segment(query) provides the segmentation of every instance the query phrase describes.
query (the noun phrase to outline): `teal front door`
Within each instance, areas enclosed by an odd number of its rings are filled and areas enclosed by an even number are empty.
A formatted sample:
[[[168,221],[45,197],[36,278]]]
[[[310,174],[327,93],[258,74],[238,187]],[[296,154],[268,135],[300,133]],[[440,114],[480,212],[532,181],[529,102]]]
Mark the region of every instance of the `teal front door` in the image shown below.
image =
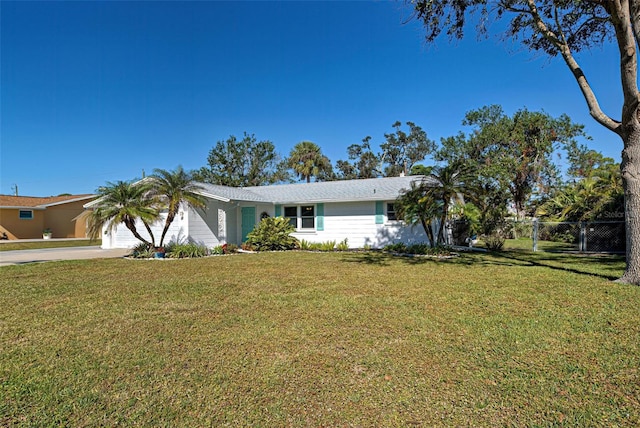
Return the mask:
[[[255,226],[256,208],[254,207],[241,207],[241,220],[242,242],[245,242],[247,239],[247,235],[253,230]]]

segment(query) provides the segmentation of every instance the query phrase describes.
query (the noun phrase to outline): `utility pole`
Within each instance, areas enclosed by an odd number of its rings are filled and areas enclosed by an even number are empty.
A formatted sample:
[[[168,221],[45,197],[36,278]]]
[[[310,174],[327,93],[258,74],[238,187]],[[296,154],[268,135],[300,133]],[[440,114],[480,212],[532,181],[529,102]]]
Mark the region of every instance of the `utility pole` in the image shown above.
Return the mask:
[[[19,196],[18,191],[18,185],[16,184],[15,183],[12,187],[13,192],[16,197]]]

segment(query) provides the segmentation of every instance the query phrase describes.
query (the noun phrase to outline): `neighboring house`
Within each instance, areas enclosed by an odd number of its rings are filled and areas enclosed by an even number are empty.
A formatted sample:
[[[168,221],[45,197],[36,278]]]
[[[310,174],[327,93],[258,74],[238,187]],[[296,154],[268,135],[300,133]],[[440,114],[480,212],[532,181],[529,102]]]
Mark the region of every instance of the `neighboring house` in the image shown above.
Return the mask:
[[[76,218],[85,211],[83,205],[96,197],[95,195],[85,194],[83,195],[75,195],[44,197],[36,197],[0,195],[0,236],[11,240],[20,239],[33,239],[42,238],[44,229],[51,229],[53,238],[86,238],[86,225],[84,220]]]
[[[423,176],[399,177],[307,183],[238,188],[216,185],[202,184],[204,190],[201,194],[209,200],[205,210],[181,209],[170,228],[165,241],[193,241],[211,247],[227,243],[240,244],[246,240],[247,235],[263,217],[286,217],[296,229],[294,237],[311,242],[342,241],[346,238],[350,248],[379,248],[393,242],[427,242],[426,235],[420,226],[412,227],[396,219],[393,203],[402,190],[411,188],[411,181],[422,180]],[[102,248],[130,248],[140,243],[124,225],[119,225],[111,235],[103,231]],[[160,235],[166,214],[152,227],[156,240]],[[137,228],[142,236],[149,237],[141,224]],[[93,203],[84,205],[90,209]]]

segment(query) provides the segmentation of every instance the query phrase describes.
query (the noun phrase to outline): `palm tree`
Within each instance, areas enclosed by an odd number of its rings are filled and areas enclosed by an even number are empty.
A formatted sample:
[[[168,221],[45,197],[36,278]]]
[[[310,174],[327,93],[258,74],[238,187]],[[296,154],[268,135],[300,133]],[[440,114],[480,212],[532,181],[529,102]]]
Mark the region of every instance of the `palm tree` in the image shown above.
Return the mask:
[[[151,188],[148,181],[142,181],[135,183],[124,181],[118,181],[114,183],[109,182],[97,190],[98,198],[96,203],[88,214],[88,233],[93,238],[99,236],[106,225],[107,232],[111,232],[120,224],[124,224],[133,234],[136,238],[150,246],[154,246],[154,239],[149,226],[158,219],[159,214],[156,208],[156,202],[150,192]],[[138,232],[135,225],[138,218],[142,221],[150,234],[151,242],[143,238]]]
[[[159,202],[168,210],[167,216],[160,240],[160,246],[162,246],[167,232],[171,224],[174,220],[177,214],[181,204],[195,208],[206,208],[206,198],[199,193],[205,189],[195,181],[190,173],[185,172],[181,165],[174,171],[169,171],[161,169],[155,169],[150,181],[153,194],[157,197]]]
[[[438,166],[434,167],[428,176],[438,184],[430,189],[435,197],[441,201],[440,225],[437,242],[443,242],[444,238],[444,229],[445,223],[448,217],[449,209],[452,202],[456,201],[464,203],[463,196],[464,189],[472,178],[470,170],[460,163],[455,162],[442,167]]]
[[[438,216],[441,211],[441,206],[430,190],[431,186],[426,178],[419,182],[415,181],[411,183],[411,189],[405,190],[394,202],[394,208],[398,217],[411,225],[421,224],[427,236],[430,246],[435,248],[436,244],[433,233],[432,224],[433,220]]]
[[[463,202],[462,192],[464,188],[469,182],[471,178],[470,170],[459,163],[453,163],[443,167],[436,166],[432,168],[431,173],[427,175],[419,182],[413,182],[411,188],[398,197],[393,205],[397,213],[407,222],[415,224],[419,222],[423,227],[432,246],[444,241],[444,226],[449,215],[449,210],[453,201]],[[431,225],[436,218],[439,222],[438,234],[434,237]]]
[[[325,175],[330,175],[332,171],[331,161],[321,153],[321,148],[314,143],[309,141],[302,141],[294,146],[287,161],[288,165],[301,179],[305,179],[308,184],[312,176],[317,177]]]

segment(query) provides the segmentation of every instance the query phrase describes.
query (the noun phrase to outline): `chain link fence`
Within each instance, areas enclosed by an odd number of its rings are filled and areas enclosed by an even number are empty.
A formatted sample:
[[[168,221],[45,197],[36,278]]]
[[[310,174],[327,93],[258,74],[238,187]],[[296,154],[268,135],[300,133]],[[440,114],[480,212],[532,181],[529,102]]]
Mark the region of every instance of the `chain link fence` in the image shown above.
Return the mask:
[[[585,252],[624,253],[626,245],[625,223],[620,221],[565,222],[542,222],[538,220],[531,222],[532,228],[533,251],[572,251]]]
[[[529,249],[535,251],[562,252],[621,253],[625,252],[626,244],[625,225],[624,221],[557,222],[546,222],[535,220],[524,220],[522,221],[511,221],[506,228],[506,238],[511,240],[515,248]],[[465,221],[452,221],[447,224],[446,243],[450,245],[467,246],[477,238],[470,233],[469,224]]]

